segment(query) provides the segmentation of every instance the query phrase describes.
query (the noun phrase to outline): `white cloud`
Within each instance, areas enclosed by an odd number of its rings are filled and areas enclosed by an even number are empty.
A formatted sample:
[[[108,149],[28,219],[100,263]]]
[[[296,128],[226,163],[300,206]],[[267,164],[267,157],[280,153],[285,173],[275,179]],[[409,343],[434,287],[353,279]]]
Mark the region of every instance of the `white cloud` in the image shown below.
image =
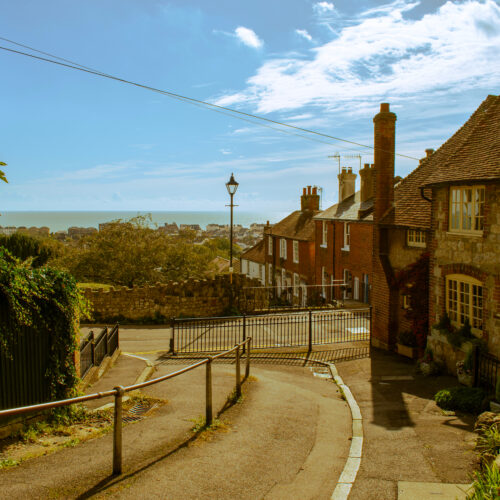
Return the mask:
[[[308,105],[363,114],[373,110],[373,103],[386,99],[394,101],[414,100],[426,97],[434,99],[438,96],[478,89],[493,93],[497,90],[500,77],[498,54],[500,50],[500,6],[493,0],[471,0],[461,3],[447,2],[436,11],[425,15],[420,19],[405,19],[403,13],[409,5],[393,2],[391,11],[380,9],[370,18],[361,13],[356,22],[340,28],[336,38],[314,49],[311,58],[288,55],[267,60],[247,82],[247,89],[222,96],[217,103],[223,105],[250,104],[262,113],[283,110],[296,110]]]
[[[221,149],[218,151],[224,155],[229,155],[233,153],[230,150],[226,149]]]
[[[263,42],[257,35],[254,31],[248,28],[240,26],[235,29],[235,35],[241,42],[249,47],[257,49],[261,48],[263,46]]]
[[[334,10],[334,5],[331,3],[326,1],[322,1],[314,4],[313,8],[317,14],[322,14],[335,11]]]
[[[300,29],[296,29],[295,32],[298,35],[304,38],[309,41],[312,41],[312,37],[308,32],[307,30]]]

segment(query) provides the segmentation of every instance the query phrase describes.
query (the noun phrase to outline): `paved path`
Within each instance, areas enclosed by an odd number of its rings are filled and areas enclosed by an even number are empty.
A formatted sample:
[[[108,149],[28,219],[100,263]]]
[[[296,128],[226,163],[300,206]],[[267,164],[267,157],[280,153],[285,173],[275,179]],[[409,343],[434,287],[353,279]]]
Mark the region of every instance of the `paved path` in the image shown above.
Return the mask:
[[[124,474],[118,478],[111,477],[112,441],[110,434],[35,460],[28,461],[13,469],[0,471],[0,490],[3,496],[11,498],[88,498],[92,497],[193,499],[202,497],[227,499],[240,498],[329,498],[344,465],[350,443],[350,416],[346,403],[341,399],[333,382],[314,377],[309,368],[290,367],[253,367],[252,374],[256,379],[244,384],[244,403],[234,405],[220,416],[227,426],[227,432],[217,431],[211,440],[190,441],[191,419],[204,414],[204,367],[163,384],[149,387],[145,392],[156,397],[167,398],[169,402],[145,420],[124,427]],[[230,364],[214,365],[214,408],[221,408],[234,385],[234,366]],[[164,364],[159,367],[158,375],[177,370],[181,365]]]
[[[336,364],[338,371],[358,402],[363,417],[364,433],[364,447],[360,470],[350,495],[349,500],[396,500],[402,482],[460,483],[467,484],[471,482],[469,478],[477,457],[473,451],[476,435],[472,432],[474,417],[469,415],[455,416],[445,416],[433,401],[434,394],[441,388],[457,385],[456,379],[451,377],[425,377],[415,373],[413,363],[400,356],[382,351],[373,350],[371,358]],[[455,500],[456,494],[440,495],[433,493],[432,498]],[[413,491],[424,490],[424,486],[416,485]]]

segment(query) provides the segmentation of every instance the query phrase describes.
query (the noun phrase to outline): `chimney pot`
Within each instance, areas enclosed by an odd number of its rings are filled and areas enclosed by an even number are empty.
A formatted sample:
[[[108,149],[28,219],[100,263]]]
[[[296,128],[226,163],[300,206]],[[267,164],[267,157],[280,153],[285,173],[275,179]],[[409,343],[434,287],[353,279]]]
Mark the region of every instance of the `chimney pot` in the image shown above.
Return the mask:
[[[369,163],[365,163],[364,166],[365,169],[369,169],[370,168],[370,164]]]
[[[380,106],[380,112],[389,112],[390,110],[390,104],[388,103],[381,103]]]
[[[434,149],[430,148],[425,150],[426,154],[427,159],[428,158],[434,153]]]
[[[317,188],[315,185],[312,189],[312,194],[315,195],[317,194]]]
[[[303,195],[306,195],[306,187],[304,187],[303,190]]]
[[[311,192],[311,186],[307,186],[307,194],[309,194],[310,196]]]
[[[352,172],[352,167],[348,167],[347,170],[347,172]]]

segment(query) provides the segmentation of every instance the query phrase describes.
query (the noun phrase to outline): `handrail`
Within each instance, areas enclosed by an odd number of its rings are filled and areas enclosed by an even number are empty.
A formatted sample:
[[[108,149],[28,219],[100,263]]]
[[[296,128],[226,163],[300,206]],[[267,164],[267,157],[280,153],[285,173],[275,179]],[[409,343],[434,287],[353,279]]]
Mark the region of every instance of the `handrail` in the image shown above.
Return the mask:
[[[144,382],[125,387],[119,386],[111,390],[68,399],[34,405],[4,410],[0,410],[0,417],[12,416],[60,407],[92,400],[115,396],[114,423],[113,456],[113,474],[121,474],[122,470],[122,441],[121,437],[122,419],[122,398],[125,393],[145,387],[173,378],[203,365],[207,365],[206,384],[206,425],[209,426],[212,422],[212,399],[211,376],[211,363],[216,359],[236,351],[236,393],[239,398],[241,394],[240,363],[240,348],[248,344],[246,364],[245,379],[249,376],[250,361],[251,337],[249,337],[232,348],[213,356],[211,356],[179,370],[157,378]]]

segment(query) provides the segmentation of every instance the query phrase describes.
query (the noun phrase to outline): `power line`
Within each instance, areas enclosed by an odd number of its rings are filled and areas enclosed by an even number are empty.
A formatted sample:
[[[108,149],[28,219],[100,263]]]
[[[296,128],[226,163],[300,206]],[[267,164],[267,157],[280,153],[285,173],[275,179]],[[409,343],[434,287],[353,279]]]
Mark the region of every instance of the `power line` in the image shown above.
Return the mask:
[[[232,113],[240,116],[230,115],[236,118],[246,117],[252,118],[299,131],[315,135],[336,141],[342,142],[373,150],[375,147],[340,138],[319,132],[274,120],[249,113],[218,105],[172,92],[155,88],[95,70],[66,59],[61,58],[53,55],[7,39],[0,37],[1,39],[25,48],[59,59],[58,61],[1,46],[0,49],[9,52],[65,67],[110,79],[162,94],[185,102],[189,102],[201,106],[208,107],[215,111]],[[395,153],[398,156],[418,161],[420,159],[406,155]],[[306,136],[298,135],[307,139],[313,139]],[[281,131],[285,132],[280,129],[274,129]]]

